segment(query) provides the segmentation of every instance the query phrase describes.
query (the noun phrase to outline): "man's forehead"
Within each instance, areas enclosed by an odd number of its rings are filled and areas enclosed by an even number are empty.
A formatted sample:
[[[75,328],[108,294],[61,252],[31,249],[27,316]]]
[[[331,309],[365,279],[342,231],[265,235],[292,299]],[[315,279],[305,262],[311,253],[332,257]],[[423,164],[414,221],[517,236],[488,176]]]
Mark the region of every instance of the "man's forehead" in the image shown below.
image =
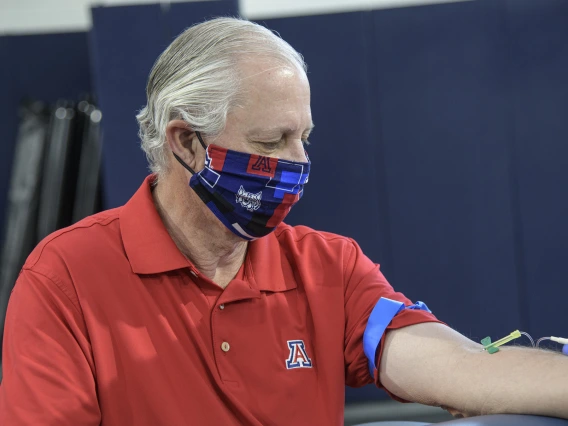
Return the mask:
[[[249,93],[264,94],[266,91],[287,93],[291,86],[299,84],[307,86],[309,91],[309,83],[304,70],[294,64],[284,63],[280,60],[260,58],[256,61],[250,60],[245,60],[239,64],[240,72],[239,70],[241,88],[244,93]]]
[[[300,70],[288,64],[278,63],[269,63],[265,62],[257,63],[250,62],[248,66],[244,65],[242,67],[241,73],[243,82],[247,80],[253,80],[254,85],[254,80],[258,80],[259,78],[268,77],[272,74],[277,74],[281,77],[295,77]]]
[[[251,55],[249,56],[245,56],[239,59],[237,63],[242,78],[245,79],[252,78],[267,72],[272,72],[276,71],[291,75],[296,73],[302,69],[298,66],[284,61],[280,59],[266,56]]]
[[[242,65],[241,76],[248,76],[241,83],[238,107],[234,109],[231,115],[241,126],[247,135],[273,139],[284,135],[310,132],[313,127],[310,108],[310,93],[309,84],[303,70],[291,64],[282,63],[282,61],[264,58],[260,58],[257,62],[246,61]]]

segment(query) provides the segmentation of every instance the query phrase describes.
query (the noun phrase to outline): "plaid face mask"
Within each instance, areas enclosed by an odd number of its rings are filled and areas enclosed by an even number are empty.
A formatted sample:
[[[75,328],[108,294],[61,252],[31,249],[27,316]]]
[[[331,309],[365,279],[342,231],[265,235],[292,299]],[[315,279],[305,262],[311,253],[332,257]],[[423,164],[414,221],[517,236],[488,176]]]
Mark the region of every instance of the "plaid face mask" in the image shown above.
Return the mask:
[[[285,218],[293,206],[303,196],[303,187],[308,181],[310,163],[292,162],[276,158],[230,150],[212,144],[205,146],[200,134],[195,132],[206,152],[205,168],[197,174],[175,154],[176,159],[193,174],[189,184],[218,219],[231,231],[243,239],[250,240],[262,237],[272,232]]]

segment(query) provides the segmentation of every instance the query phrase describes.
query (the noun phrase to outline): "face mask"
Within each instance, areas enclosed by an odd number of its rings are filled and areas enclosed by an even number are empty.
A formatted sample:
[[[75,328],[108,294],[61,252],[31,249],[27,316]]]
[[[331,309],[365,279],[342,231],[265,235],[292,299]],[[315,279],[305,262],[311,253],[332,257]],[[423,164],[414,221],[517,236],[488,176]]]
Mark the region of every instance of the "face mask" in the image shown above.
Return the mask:
[[[304,184],[308,182],[310,163],[295,162],[269,157],[229,150],[215,145],[205,146],[200,133],[195,132],[206,153],[205,168],[197,174],[174,153],[175,158],[192,174],[189,184],[207,206],[228,229],[243,239],[250,240],[262,237],[270,233],[282,222],[296,202],[302,197]]]

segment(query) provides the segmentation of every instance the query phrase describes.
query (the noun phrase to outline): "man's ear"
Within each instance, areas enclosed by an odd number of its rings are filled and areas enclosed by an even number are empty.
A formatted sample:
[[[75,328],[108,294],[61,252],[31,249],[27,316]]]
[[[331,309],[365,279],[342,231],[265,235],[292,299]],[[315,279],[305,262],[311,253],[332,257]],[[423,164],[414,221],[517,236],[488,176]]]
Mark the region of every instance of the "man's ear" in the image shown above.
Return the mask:
[[[166,136],[167,142],[172,152],[180,158],[189,166],[195,170],[197,161],[196,158],[200,143],[195,132],[193,130],[184,120],[171,120],[166,127]]]

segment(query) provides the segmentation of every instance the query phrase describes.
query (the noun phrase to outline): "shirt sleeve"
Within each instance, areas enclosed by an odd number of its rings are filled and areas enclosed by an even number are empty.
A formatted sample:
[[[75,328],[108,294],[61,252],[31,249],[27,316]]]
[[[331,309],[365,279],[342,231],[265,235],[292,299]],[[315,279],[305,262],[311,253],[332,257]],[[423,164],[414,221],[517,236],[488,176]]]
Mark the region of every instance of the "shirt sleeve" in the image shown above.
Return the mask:
[[[358,387],[373,383],[388,393],[391,398],[400,401],[404,401],[389,392],[382,386],[377,368],[373,368],[372,374],[369,365],[379,366],[384,342],[384,335],[374,336],[378,344],[371,353],[375,357],[373,362],[366,356],[364,348],[364,336],[372,312],[375,317],[383,307],[377,303],[384,297],[393,303],[384,304],[385,306],[397,304],[401,307],[387,316],[385,333],[391,330],[426,322],[440,322],[420,301],[416,304],[399,292],[395,292],[381,272],[379,267],[363,254],[359,246],[352,240],[351,254],[347,257],[345,287],[345,313],[346,319],[344,356],[346,369],[346,385],[354,387]]]
[[[100,425],[101,417],[97,399],[93,358],[86,328],[75,293],[65,286],[53,276],[28,269],[22,271],[11,294],[7,310],[3,346],[3,379],[0,385],[0,424],[14,426],[27,425],[88,426]]]

